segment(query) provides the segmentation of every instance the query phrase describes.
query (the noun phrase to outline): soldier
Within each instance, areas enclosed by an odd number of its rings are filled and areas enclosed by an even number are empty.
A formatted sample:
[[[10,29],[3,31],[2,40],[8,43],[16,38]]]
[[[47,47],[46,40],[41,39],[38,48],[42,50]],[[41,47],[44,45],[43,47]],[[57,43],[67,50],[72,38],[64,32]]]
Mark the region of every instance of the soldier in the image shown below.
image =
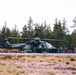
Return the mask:
[[[76,47],[74,47],[74,53],[76,53]]]
[[[59,53],[63,53],[63,47],[59,47],[58,52]]]
[[[66,47],[64,47],[64,53],[67,53],[68,48]]]

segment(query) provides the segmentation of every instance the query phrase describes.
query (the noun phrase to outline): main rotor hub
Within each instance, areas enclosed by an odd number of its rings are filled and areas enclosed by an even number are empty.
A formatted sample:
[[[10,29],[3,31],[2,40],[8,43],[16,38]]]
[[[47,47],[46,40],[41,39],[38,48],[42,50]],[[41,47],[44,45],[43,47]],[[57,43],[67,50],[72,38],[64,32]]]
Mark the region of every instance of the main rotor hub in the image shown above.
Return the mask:
[[[34,40],[38,41],[42,40],[38,37],[35,37]]]

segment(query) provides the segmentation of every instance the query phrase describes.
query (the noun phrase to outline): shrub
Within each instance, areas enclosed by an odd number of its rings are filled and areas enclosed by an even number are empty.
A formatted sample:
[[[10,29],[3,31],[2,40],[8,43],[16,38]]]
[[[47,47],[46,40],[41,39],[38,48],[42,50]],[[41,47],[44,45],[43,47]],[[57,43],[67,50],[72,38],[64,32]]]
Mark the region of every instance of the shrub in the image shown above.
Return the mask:
[[[75,59],[73,58],[71,58],[70,61],[75,61]]]
[[[66,64],[70,64],[70,62],[66,62]]]

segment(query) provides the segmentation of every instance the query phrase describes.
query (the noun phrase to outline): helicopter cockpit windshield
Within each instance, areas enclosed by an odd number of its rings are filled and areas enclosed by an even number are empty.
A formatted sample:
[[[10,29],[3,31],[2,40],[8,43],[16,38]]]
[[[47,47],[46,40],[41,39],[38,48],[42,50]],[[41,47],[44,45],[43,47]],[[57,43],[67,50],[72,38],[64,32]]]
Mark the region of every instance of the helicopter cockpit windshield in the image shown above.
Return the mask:
[[[50,48],[48,49],[52,48],[55,48],[53,45],[47,42],[43,41],[42,43],[45,48]]]

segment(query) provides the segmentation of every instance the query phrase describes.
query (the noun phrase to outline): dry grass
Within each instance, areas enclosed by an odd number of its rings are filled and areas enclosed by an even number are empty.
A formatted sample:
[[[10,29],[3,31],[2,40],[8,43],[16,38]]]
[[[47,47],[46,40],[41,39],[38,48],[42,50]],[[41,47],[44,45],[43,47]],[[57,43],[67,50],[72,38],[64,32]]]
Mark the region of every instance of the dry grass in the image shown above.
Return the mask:
[[[56,75],[56,73],[54,72],[50,72],[49,75]]]
[[[24,55],[20,56],[22,55],[14,56],[6,56],[0,55],[0,60],[3,60],[1,61],[3,62],[0,61],[0,75],[35,75],[33,74],[38,75],[64,75],[59,72],[55,72],[54,68],[56,67],[60,68],[58,67],[62,68],[65,68],[70,66],[71,67],[76,68],[76,56],[29,56],[31,55],[27,56],[22,56]],[[49,68],[53,68],[54,71],[51,70],[48,74],[48,72],[42,73],[41,72],[41,71],[38,73],[33,72],[33,68],[35,71],[36,69],[39,70],[39,69],[44,70],[45,67],[45,71],[51,69]],[[66,75],[69,75],[76,74],[76,72],[72,71],[74,72],[72,72],[68,70],[66,73],[65,71]],[[27,66],[24,62],[27,62],[28,64],[28,67],[26,68],[24,65],[25,65]],[[6,65],[7,64],[6,62],[7,60],[9,64],[10,63],[10,64]],[[11,61],[14,63],[11,63],[9,62]],[[29,70],[31,69],[31,71],[27,72]],[[23,64],[20,64],[23,63],[25,64],[23,65]],[[23,70],[26,69],[27,71]],[[63,74],[63,71],[62,72]],[[57,74],[58,73],[60,74]],[[69,73],[71,74],[68,74]]]
[[[24,71],[18,70],[9,65],[4,66],[0,65],[0,75],[6,75],[4,74],[9,75],[20,75],[25,74],[26,75]],[[20,67],[19,67],[17,68],[22,68]],[[2,71],[1,72],[1,70],[2,70]]]

